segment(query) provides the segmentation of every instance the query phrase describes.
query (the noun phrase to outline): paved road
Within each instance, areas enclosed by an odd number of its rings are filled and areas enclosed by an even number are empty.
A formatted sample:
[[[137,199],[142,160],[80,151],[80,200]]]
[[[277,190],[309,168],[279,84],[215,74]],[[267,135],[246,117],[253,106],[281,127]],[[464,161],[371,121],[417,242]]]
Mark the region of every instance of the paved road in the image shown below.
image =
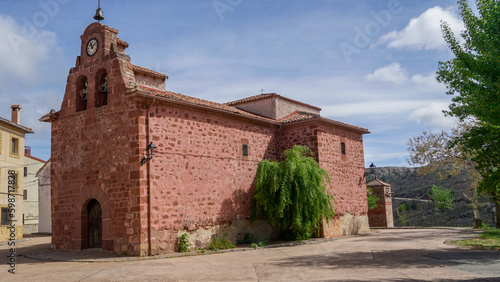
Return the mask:
[[[8,246],[0,246],[0,280],[5,281],[214,281],[218,280],[233,281],[379,281],[500,281],[500,251],[480,251],[468,250],[444,244],[444,241],[464,234],[464,229],[390,229],[378,231],[367,236],[289,247],[272,248],[217,254],[170,258],[115,262],[113,256],[98,258],[98,262],[91,263],[79,262],[60,262],[33,260],[22,256],[22,254],[47,258],[52,257],[69,260],[81,256],[87,256],[93,252],[64,252],[47,250],[49,237],[36,237],[31,240],[19,243],[17,247],[18,258],[15,275],[9,274],[7,265],[2,262],[8,254]],[[131,258],[118,258],[125,261]]]

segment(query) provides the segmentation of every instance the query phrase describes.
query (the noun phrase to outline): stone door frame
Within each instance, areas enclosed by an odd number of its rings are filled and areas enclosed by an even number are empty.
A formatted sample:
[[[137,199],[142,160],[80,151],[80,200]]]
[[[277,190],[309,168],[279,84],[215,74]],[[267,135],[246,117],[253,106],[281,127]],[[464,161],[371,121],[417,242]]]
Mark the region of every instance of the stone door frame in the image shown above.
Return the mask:
[[[105,193],[101,188],[93,186],[94,187],[86,187],[81,189],[79,193],[74,208],[74,230],[72,240],[73,248],[80,250],[87,248],[87,207],[90,201],[94,199],[100,204],[102,212],[102,249],[108,251],[113,251],[113,241],[111,237],[111,217],[109,200]]]

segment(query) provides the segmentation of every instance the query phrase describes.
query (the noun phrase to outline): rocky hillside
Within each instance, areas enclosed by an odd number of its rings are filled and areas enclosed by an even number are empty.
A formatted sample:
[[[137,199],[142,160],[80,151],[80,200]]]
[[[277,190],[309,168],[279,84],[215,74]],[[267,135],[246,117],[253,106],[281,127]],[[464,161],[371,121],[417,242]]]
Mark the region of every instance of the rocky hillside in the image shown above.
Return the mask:
[[[464,173],[448,177],[441,179],[437,173],[426,175],[420,175],[417,168],[395,167],[383,167],[372,169],[366,169],[368,181],[375,177],[391,185],[394,198],[407,198],[415,200],[393,200],[393,206],[395,226],[402,226],[401,218],[398,214],[398,207],[404,203],[409,207],[407,211],[407,220],[411,226],[472,226],[473,215],[469,200],[463,194],[469,192],[470,187],[468,178]],[[417,200],[429,200],[428,196],[433,185],[440,186],[453,190],[455,194],[454,199],[454,210],[441,211],[432,204],[427,202]],[[493,225],[492,207],[488,198],[483,196],[480,199],[479,211],[483,222],[489,226]]]

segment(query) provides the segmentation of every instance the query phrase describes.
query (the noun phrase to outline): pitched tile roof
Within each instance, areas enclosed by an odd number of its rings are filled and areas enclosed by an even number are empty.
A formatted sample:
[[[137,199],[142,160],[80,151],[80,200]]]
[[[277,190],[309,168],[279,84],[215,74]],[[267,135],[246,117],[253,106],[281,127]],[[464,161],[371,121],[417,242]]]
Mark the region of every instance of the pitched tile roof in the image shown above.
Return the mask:
[[[211,110],[215,110],[232,114],[239,116],[258,120],[275,125],[285,125],[300,122],[314,121],[315,120],[361,132],[362,133],[370,133],[367,129],[321,117],[318,115],[310,113],[297,111],[279,120],[275,120],[251,113],[226,104],[222,104],[185,95],[169,91],[162,91],[143,86],[137,86],[137,87],[128,91],[128,94],[138,93],[142,95],[160,97],[164,99],[169,100],[175,103],[180,103],[200,107]]]
[[[297,111],[279,120],[278,121],[284,125],[302,122],[315,121],[319,121],[327,123],[333,125],[341,127],[346,128],[360,132],[364,134],[369,133],[368,129],[361,127],[337,121],[322,117],[318,115],[311,113]]]
[[[391,185],[380,180],[376,178],[376,179],[373,180],[368,183],[367,182],[367,186],[391,186]]]
[[[12,122],[13,121],[8,120],[4,118],[0,117],[0,123],[3,123],[15,128],[25,133],[34,133],[31,128],[26,127]]]
[[[43,160],[35,157],[31,155],[26,154],[23,156],[28,157],[34,160],[44,163],[45,163],[47,162]]]
[[[310,119],[319,118],[320,116],[316,114],[305,112],[296,111],[291,114],[278,120],[279,121],[284,124],[300,121],[308,120]]]
[[[133,66],[133,70],[134,72],[143,74],[147,75],[164,79],[168,79],[168,76],[164,74],[151,70],[146,68],[135,65],[131,65]]]
[[[160,97],[169,100],[173,102],[179,102],[196,106],[200,106],[204,108],[221,111],[234,114],[259,120],[271,123],[278,123],[274,120],[247,112],[231,106],[210,101],[189,96],[169,91],[162,91],[142,86],[138,86],[128,92],[131,94],[136,92],[145,95]]]
[[[267,98],[279,96],[278,94],[274,93],[268,93],[264,94],[261,94],[253,96],[248,97],[234,101],[228,102],[224,104],[228,105],[232,105],[231,106],[240,104],[254,101],[259,100],[265,99]]]
[[[265,94],[261,94],[252,96],[234,101],[228,102],[224,104],[228,105],[233,106],[246,103],[269,98],[273,97],[277,97],[288,101],[308,107],[321,111],[321,108],[314,106],[298,101],[285,97],[275,93],[263,93]]]

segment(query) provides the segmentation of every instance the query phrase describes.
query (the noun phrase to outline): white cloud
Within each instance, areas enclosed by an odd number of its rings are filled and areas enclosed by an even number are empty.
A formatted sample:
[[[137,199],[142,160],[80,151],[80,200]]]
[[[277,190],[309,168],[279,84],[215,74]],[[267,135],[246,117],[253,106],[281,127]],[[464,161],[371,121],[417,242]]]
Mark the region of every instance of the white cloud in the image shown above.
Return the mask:
[[[20,79],[24,81],[32,81],[36,80],[38,67],[43,62],[49,59],[49,54],[56,46],[56,37],[55,33],[43,30],[38,30],[31,32],[28,37],[23,31],[23,27],[19,26],[11,17],[0,14],[0,38],[3,38],[0,42],[0,61],[2,65],[0,69],[0,83],[4,86],[15,79]]]
[[[408,78],[407,72],[403,69],[401,67],[399,63],[391,63],[393,64],[377,69],[373,73],[369,74],[365,77],[367,81],[379,81],[386,82],[401,83],[407,80]]]
[[[444,129],[448,129],[452,127],[457,124],[457,119],[452,117],[448,117],[444,116],[443,111],[444,110],[448,109],[448,102],[434,102],[427,105],[419,108],[411,113],[409,117],[413,120],[419,123],[433,126],[438,127]]]
[[[421,100],[377,100],[373,101],[369,101],[331,105],[323,106],[322,109],[322,116],[341,117],[357,116],[362,115],[362,116],[386,114],[390,114],[394,116],[398,114],[411,111],[429,104],[431,101]]]
[[[436,78],[435,74],[424,75],[422,74],[416,74],[411,77],[411,81],[416,84],[421,85],[430,90],[437,92],[444,92],[446,89],[445,85],[437,81]]]
[[[393,48],[407,48],[421,50],[444,50],[448,48],[442,36],[441,27],[441,21],[447,22],[451,29],[455,32],[456,36],[464,29],[463,24],[458,16],[455,12],[455,8],[451,7],[444,9],[438,6],[436,6],[427,10],[417,18],[412,18],[406,27],[400,31],[393,31],[382,36],[379,40],[377,44],[387,43],[388,47]]]

